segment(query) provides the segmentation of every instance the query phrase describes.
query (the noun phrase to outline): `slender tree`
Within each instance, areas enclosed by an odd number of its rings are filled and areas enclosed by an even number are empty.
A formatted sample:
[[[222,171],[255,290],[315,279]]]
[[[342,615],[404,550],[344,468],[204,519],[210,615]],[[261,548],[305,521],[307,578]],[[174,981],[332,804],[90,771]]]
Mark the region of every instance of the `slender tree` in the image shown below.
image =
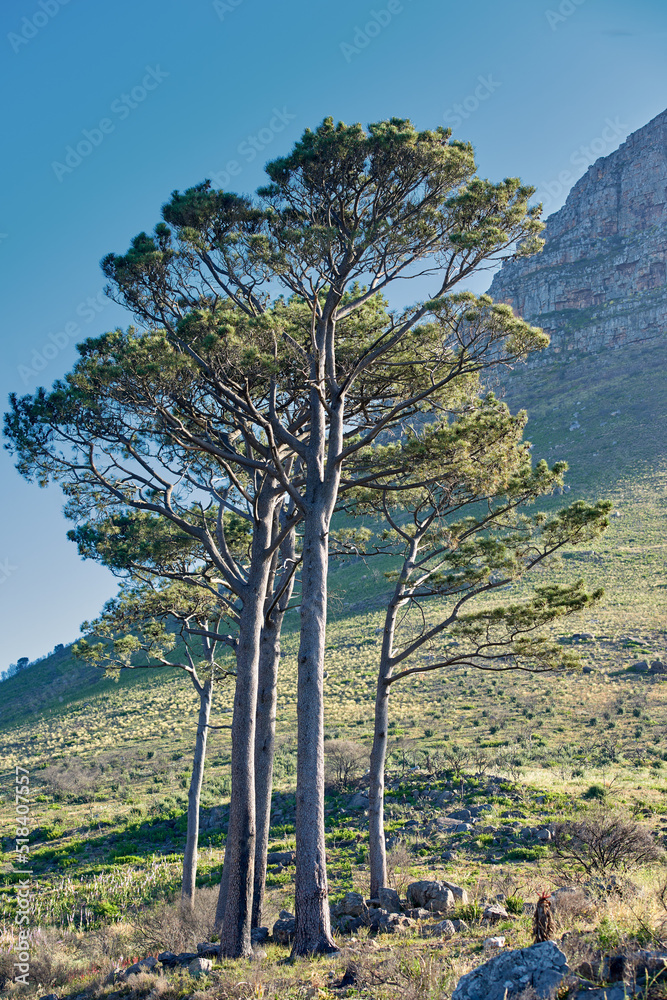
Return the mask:
[[[208,182],[172,196],[153,235],[139,234],[126,255],[109,255],[103,262],[112,296],[129,307],[144,324],[161,327],[172,344],[206,375],[208,396],[233,408],[253,446],[253,460],[289,494],[303,522],[301,629],[298,668],[297,876],[295,954],[332,951],[324,842],[323,681],[329,532],[344,464],[351,455],[412,414],[435,407],[446,386],[480,368],[510,362],[545,342],[541,334],[516,320],[509,309],[450,295],[457,284],[483,265],[538,249],[539,212],[526,206],[534,190],[511,178],[496,185],[476,177],[472,147],[452,140],[447,129],[419,132],[406,120],[393,119],[364,128],[325,120],[315,132],[308,130],[289,155],[267,165],[270,184],[259,191],[257,201],[212,190]],[[258,407],[247,391],[247,382],[232,383],[203,356],[202,344],[236,344],[251,366],[263,355],[270,394],[267,407]],[[434,298],[373,324],[357,322],[362,310],[395,280],[426,274],[434,276]],[[184,419],[173,429],[182,446],[230,456],[229,438],[210,422],[197,426],[192,399],[180,398]],[[227,893],[224,927],[239,921],[239,899]],[[286,450],[300,459],[300,481],[295,483],[284,468]],[[277,282],[296,298],[288,307],[270,297]],[[230,302],[248,318],[231,326],[223,314]]]
[[[450,671],[463,665],[490,671],[518,670],[536,673],[574,667],[579,659],[541,630],[599,600],[602,591],[586,592],[581,579],[569,585],[537,585],[529,598],[500,604],[489,601],[497,591],[514,585],[564,547],[584,543],[598,536],[605,529],[611,504],[577,502],[552,515],[525,513],[525,507],[563,485],[564,462],[549,469],[544,461],[532,466],[528,444],[520,442],[526,414],[513,415],[492,396],[466,405],[456,419],[429,424],[397,444],[375,449],[376,454],[359,456],[371,471],[364,488],[351,492],[348,505],[358,513],[380,515],[386,524],[382,540],[390,540],[401,561],[398,569],[388,574],[395,582],[385,615],[376,693],[374,735],[370,766],[369,829],[370,892],[373,897],[387,882],[384,828],[384,775],[387,750],[389,698],[392,686],[401,679],[432,671]]]
[[[234,642],[227,633],[220,630],[227,623],[218,602],[203,587],[200,591],[181,583],[172,583],[160,588],[143,585],[123,589],[118,597],[106,603],[102,616],[91,623],[85,622],[81,628],[99,641],[83,639],[72,648],[76,655],[114,674],[120,669],[179,668],[187,673],[198,695],[199,706],[194,756],[188,798],[186,846],[184,853],[181,904],[186,911],[193,911],[196,883],[200,801],[214,687],[222,679],[230,675],[229,667],[218,662],[217,653],[220,645],[234,648]]]

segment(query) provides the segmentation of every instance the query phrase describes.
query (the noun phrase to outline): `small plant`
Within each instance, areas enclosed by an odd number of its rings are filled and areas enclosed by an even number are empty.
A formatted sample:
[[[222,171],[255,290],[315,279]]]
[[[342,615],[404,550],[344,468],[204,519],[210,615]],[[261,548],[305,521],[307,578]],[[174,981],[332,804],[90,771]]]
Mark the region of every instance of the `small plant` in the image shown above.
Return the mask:
[[[597,784],[593,784],[582,794],[582,798],[589,800],[596,800],[601,801],[606,798],[606,789],[601,785]]]
[[[468,923],[479,922],[482,918],[484,910],[480,903],[475,900],[473,900],[466,904],[460,904],[456,906],[454,913],[455,918],[463,920]]]
[[[523,897],[518,895],[512,894],[506,898],[504,904],[507,911],[509,913],[517,916],[523,914],[525,902]]]

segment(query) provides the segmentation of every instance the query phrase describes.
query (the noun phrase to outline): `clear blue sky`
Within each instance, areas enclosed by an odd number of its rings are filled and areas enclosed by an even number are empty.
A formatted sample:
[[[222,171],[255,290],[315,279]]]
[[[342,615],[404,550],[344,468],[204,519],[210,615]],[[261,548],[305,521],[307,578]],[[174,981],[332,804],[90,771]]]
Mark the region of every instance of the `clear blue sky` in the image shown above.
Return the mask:
[[[0,395],[31,390],[64,374],[75,360],[74,342],[130,320],[117,306],[104,302],[98,262],[107,251],[124,252],[133,234],[153,226],[170,192],[212,176],[230,190],[252,191],[261,181],[263,163],[287,150],[303,130],[326,117],[365,123],[392,116],[410,117],[420,128],[447,124],[476,147],[480,173],[493,179],[516,174],[537,186],[549,213],[562,204],[569,186],[598,155],[605,155],[667,105],[667,5],[661,0],[484,0],[453,4],[443,0],[225,0],[116,0],[112,3],[53,0],[5,0],[0,11],[0,84],[3,95],[2,208],[0,212],[1,340]],[[81,620],[94,616],[116,588],[106,570],[80,560],[74,545],[66,540],[61,493],[24,483],[6,452],[0,459],[0,670],[24,654],[32,659],[77,636]]]

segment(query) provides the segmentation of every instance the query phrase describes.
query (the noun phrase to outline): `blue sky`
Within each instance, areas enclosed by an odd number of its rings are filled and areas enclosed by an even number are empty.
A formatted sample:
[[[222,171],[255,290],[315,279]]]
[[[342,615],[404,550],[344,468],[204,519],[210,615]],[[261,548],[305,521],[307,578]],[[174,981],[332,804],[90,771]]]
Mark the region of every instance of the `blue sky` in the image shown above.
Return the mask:
[[[302,131],[327,117],[365,123],[392,116],[409,117],[420,127],[453,126],[455,136],[474,142],[480,173],[493,179],[516,175],[537,186],[548,213],[561,206],[572,183],[598,155],[606,155],[667,105],[667,6],[659,0],[474,0],[465,5],[438,0],[288,0],[117,0],[112,4],[54,0],[5,0],[0,13],[0,83],[4,97],[0,227],[1,337],[0,397],[50,384],[73,365],[76,341],[128,323],[130,318],[101,295],[100,258],[109,251],[124,252],[133,234],[153,226],[169,193],[211,176],[227,189],[251,192],[262,180],[263,163],[287,150]],[[77,637],[80,621],[94,616],[116,589],[108,571],[79,559],[75,546],[66,540],[61,492],[24,483],[5,452],[0,459],[0,670],[23,655],[33,659]],[[489,285],[485,275],[475,290]]]

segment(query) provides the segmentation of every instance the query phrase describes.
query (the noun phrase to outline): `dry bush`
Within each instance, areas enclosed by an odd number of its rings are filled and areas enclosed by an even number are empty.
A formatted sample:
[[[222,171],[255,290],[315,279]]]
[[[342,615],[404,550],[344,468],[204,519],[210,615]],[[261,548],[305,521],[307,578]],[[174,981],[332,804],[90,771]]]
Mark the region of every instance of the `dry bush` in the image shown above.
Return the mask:
[[[68,761],[48,766],[39,774],[40,782],[56,797],[64,793],[79,796],[95,793],[101,786],[101,771],[96,764],[86,766],[79,757],[72,757]]]
[[[184,912],[179,901],[172,903],[161,903],[141,911],[137,915],[133,923],[137,936],[137,943],[149,950],[169,950],[177,953],[190,950],[196,950],[197,943],[209,939],[213,929],[218,890],[215,886],[197,889],[193,913]]]
[[[564,931],[572,930],[579,921],[591,922],[597,911],[597,907],[595,903],[586,893],[583,888],[573,887],[572,891],[558,893],[552,897],[552,909],[558,928]]]
[[[584,872],[592,877],[599,876],[607,877],[618,871],[627,871],[642,865],[661,860],[665,852],[656,844],[650,831],[638,823],[604,810],[599,810],[582,820],[562,822],[556,826],[554,845],[555,852],[565,865]]]
[[[324,746],[324,751],[328,768],[338,789],[343,791],[350,783],[368,764],[368,752],[366,748],[350,740],[327,740]]]
[[[408,885],[413,879],[409,872],[409,868],[413,863],[413,859],[405,844],[399,843],[387,852],[386,858],[387,864],[387,877],[390,886],[396,889],[400,896],[404,896]]]

